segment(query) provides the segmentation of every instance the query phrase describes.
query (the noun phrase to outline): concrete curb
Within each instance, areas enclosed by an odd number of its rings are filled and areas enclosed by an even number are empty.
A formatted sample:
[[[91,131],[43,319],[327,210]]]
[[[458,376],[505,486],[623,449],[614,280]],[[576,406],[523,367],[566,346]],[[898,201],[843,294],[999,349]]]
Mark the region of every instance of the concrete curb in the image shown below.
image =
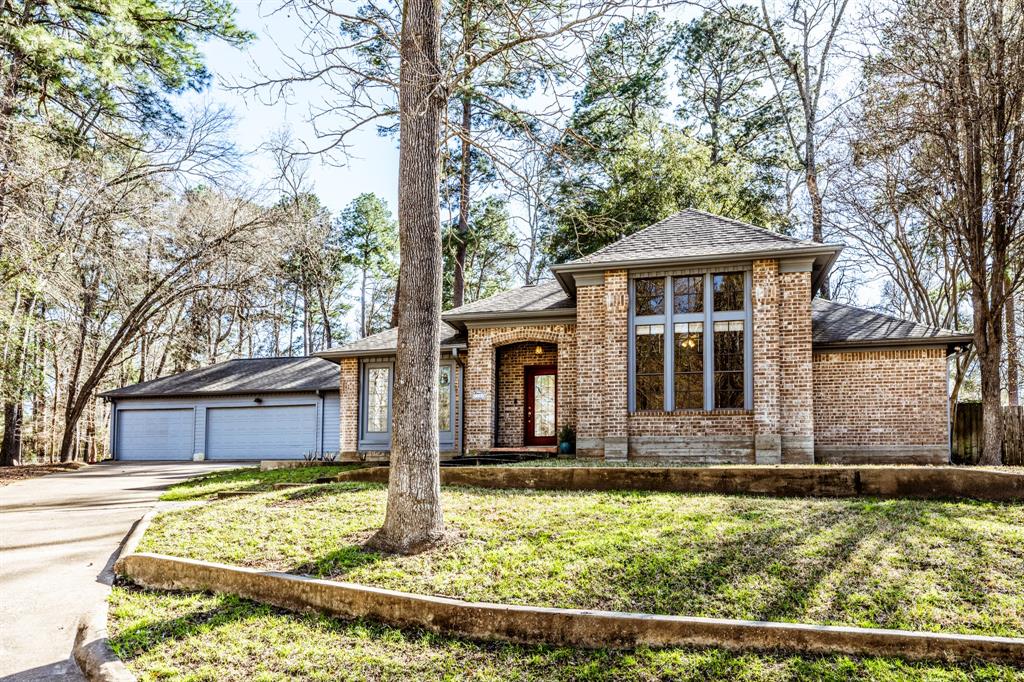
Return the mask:
[[[135,682],[136,678],[126,667],[110,647],[106,628],[107,608],[105,603],[82,618],[79,624],[72,655],[86,679],[92,682]]]
[[[636,490],[668,492],[726,494],[746,494],[789,497],[861,497],[935,499],[973,499],[1002,502],[1024,502],[1024,474],[955,467],[735,466],[713,467],[527,467],[468,466],[441,468],[441,484],[494,488],[589,491]],[[340,482],[388,483],[388,468],[381,467],[341,472],[333,479]]]
[[[92,682],[135,682],[135,676],[129,672],[110,646],[106,625],[108,608],[105,600],[82,617],[78,625],[72,655],[86,679]],[[117,552],[119,559],[134,552],[157,510],[151,510],[133,524],[128,534],[122,542]]]
[[[479,640],[502,640],[527,644],[543,644],[592,648],[619,648],[684,646],[721,648],[737,651],[790,651],[800,653],[898,657],[911,660],[963,661],[977,659],[1021,664],[1024,659],[1024,638],[1013,638],[769,622],[490,604],[400,592],[359,585],[153,554],[135,554],[121,558],[114,569],[143,587],[168,590],[203,590],[236,595],[292,610],[314,610],[349,619],[368,618],[399,627],[412,627]]]
[[[110,646],[106,626],[108,614],[107,602],[105,601],[83,616],[79,623],[72,655],[86,679],[92,682],[136,682],[136,678],[127,668]],[[158,507],[149,511],[134,523],[118,549],[115,565],[125,556],[133,554],[153,519],[162,509]]]

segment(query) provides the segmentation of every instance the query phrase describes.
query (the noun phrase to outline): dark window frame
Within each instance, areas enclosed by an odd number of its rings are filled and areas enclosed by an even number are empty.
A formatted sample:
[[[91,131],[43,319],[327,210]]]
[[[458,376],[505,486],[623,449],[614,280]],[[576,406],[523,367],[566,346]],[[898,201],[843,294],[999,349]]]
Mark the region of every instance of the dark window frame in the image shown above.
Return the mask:
[[[712,268],[666,275],[647,275],[643,273],[633,273],[630,278],[629,295],[628,362],[629,375],[628,408],[630,412],[660,411],[681,412],[724,412],[751,411],[753,406],[752,313],[752,272],[748,267]],[[717,408],[715,399],[714,322],[743,321],[743,408]],[[675,324],[702,322],[703,360],[703,385],[704,403],[701,409],[675,407]],[[636,402],[636,328],[643,325],[664,325],[664,356],[663,409],[638,410]],[[734,273],[743,275],[743,305],[741,310],[718,311],[714,310],[714,276]],[[687,313],[675,313],[674,277],[703,277],[703,305],[701,312]],[[636,280],[662,278],[665,297],[662,315],[637,315],[635,302]]]

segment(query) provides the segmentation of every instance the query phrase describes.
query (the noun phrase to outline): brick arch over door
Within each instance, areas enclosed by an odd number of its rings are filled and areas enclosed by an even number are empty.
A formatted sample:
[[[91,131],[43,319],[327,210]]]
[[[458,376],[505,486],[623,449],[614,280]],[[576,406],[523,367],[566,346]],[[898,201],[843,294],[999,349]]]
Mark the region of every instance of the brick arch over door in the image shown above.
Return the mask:
[[[557,404],[559,429],[566,424],[575,425],[576,413],[575,379],[576,355],[576,324],[556,324],[558,325],[473,328],[468,330],[465,397],[465,447],[468,452],[487,450],[495,445],[496,419],[496,352],[499,347],[526,342],[555,344],[557,348],[558,384]]]

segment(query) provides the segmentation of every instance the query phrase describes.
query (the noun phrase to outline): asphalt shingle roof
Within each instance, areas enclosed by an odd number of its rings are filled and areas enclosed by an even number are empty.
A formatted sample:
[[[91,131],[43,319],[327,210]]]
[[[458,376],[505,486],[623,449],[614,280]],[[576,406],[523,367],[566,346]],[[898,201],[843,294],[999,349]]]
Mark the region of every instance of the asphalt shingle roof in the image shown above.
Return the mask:
[[[319,390],[339,390],[339,370],[337,365],[317,357],[281,358],[236,359],[193,370],[108,391],[100,395],[115,398],[177,396],[191,396],[283,392],[303,392]]]
[[[517,314],[556,313],[560,311],[571,313],[575,307],[575,302],[555,280],[530,285],[498,293],[490,297],[469,303],[442,313],[445,319],[456,319],[480,315],[501,314]]]
[[[814,345],[844,344],[907,343],[932,340],[938,343],[957,344],[970,342],[971,335],[929,326],[866,309],[817,298],[812,301],[812,340]]]
[[[371,355],[377,352],[384,353],[394,353],[397,348],[397,328],[392,328],[337,347],[333,347],[317,353],[318,356],[327,358],[347,356]],[[441,326],[441,347],[464,347],[465,342],[459,331],[442,321]]]
[[[581,258],[571,261],[565,265],[586,265],[649,259],[692,258],[771,251],[781,251],[826,245],[809,240],[799,240],[756,226],[693,209],[686,209]]]

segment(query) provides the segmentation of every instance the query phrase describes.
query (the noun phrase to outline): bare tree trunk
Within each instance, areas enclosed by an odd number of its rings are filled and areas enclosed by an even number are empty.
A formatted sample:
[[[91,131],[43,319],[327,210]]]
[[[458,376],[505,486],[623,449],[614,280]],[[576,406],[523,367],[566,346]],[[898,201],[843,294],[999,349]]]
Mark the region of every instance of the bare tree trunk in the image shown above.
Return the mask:
[[[392,329],[398,327],[399,321],[399,306],[398,302],[400,297],[401,289],[401,280],[400,277],[396,284],[395,295],[395,299],[392,308],[390,325]]]
[[[393,433],[387,507],[384,524],[368,545],[387,551],[411,553],[428,549],[442,540],[444,532],[439,483],[438,398],[438,368],[442,274],[439,202],[439,162],[440,122],[445,103],[439,60],[440,6],[433,0],[406,0],[401,37],[399,210],[400,252],[398,342],[394,394]]]
[[[1005,321],[1007,352],[1007,379],[1008,401],[1011,406],[1019,405],[1020,396],[1019,387],[1020,365],[1020,349],[1016,326],[1016,302],[1011,288],[1011,278],[1007,276],[1006,281],[1007,293],[1005,313]]]
[[[458,307],[464,304],[466,255],[469,235],[469,211],[471,176],[471,148],[470,139],[472,119],[472,101],[469,94],[465,93],[462,98],[462,126],[460,179],[459,194],[459,217],[453,278],[452,301],[453,307]]]
[[[2,450],[0,450],[0,466],[15,466],[20,464],[20,435],[22,422],[21,405],[13,401],[6,401],[4,405],[4,430],[2,442]]]
[[[362,338],[368,335],[366,307],[366,288],[367,274],[368,270],[364,267],[361,272],[360,295],[360,337]]]

